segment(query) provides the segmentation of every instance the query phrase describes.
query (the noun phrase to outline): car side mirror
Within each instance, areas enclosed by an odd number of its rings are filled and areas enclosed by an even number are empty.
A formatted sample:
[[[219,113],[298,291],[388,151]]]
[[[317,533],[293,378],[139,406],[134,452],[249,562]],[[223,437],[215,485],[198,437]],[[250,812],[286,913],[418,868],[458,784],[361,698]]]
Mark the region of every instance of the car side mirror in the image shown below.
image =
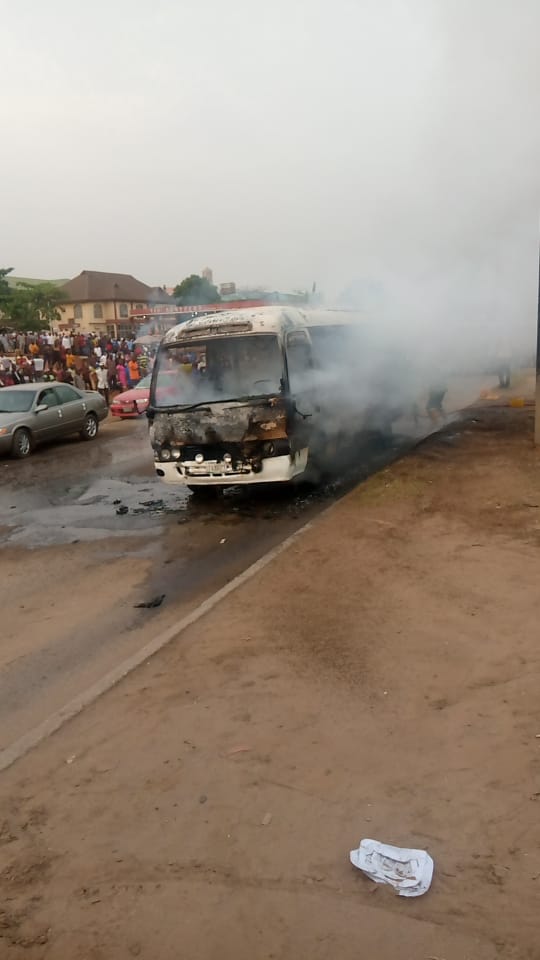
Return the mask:
[[[48,408],[47,404],[42,403],[37,405],[35,409],[35,413],[39,413],[47,410]]]

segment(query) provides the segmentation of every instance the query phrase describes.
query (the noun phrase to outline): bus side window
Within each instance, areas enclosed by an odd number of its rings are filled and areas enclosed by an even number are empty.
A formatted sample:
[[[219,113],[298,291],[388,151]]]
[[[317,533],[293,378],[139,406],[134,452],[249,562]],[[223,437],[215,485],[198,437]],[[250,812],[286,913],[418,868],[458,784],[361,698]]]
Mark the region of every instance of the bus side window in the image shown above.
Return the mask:
[[[309,375],[313,369],[313,362],[310,343],[305,331],[295,331],[288,334],[286,345],[287,358],[290,387],[292,391],[303,388],[309,385]]]

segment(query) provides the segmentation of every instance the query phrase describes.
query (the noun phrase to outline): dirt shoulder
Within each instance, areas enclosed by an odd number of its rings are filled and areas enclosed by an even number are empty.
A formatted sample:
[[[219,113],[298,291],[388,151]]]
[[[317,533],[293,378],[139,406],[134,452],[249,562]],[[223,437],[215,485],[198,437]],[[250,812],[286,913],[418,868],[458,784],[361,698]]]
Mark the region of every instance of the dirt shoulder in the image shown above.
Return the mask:
[[[540,577],[540,485],[530,409],[480,409],[419,446],[415,453],[370,479],[320,518],[285,554],[77,719],[1,777],[0,957],[25,958],[204,960],[395,959],[481,960],[538,958],[538,886],[540,882],[540,701],[538,697],[538,584]],[[434,884],[426,896],[409,901],[369,882],[349,865],[348,852],[363,837],[428,848],[435,860]]]

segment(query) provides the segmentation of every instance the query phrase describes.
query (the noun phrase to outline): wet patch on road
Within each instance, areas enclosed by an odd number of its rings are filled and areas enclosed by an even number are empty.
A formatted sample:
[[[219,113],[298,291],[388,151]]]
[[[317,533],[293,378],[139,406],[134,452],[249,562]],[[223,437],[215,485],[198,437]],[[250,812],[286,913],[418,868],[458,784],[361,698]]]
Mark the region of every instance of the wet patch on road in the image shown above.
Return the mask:
[[[2,537],[2,541],[31,548],[78,541],[91,541],[114,536],[140,536],[157,535],[163,530],[159,519],[166,513],[180,513],[185,512],[189,496],[175,489],[165,489],[151,478],[122,479],[101,477],[88,483],[49,483],[42,487],[26,488],[16,491],[3,491],[0,495],[0,512],[6,519]],[[119,513],[118,505],[126,508]]]
[[[372,473],[404,453],[415,442],[409,437],[393,437],[391,444],[370,443],[353,449],[336,466],[336,473],[317,485],[301,483],[297,486],[275,485],[234,486],[223,490],[206,490],[208,495],[194,496],[186,488],[165,485],[156,477],[148,474],[113,476],[90,474],[86,479],[59,477],[49,478],[42,484],[11,486],[0,491],[0,514],[5,521],[0,541],[28,548],[44,547],[59,544],[96,541],[104,538],[127,537],[134,539],[134,551],[140,548],[139,538],[154,538],[170,529],[172,525],[194,522],[204,525],[214,523],[233,525],[243,522],[273,520],[280,517],[295,520],[342,495]]]

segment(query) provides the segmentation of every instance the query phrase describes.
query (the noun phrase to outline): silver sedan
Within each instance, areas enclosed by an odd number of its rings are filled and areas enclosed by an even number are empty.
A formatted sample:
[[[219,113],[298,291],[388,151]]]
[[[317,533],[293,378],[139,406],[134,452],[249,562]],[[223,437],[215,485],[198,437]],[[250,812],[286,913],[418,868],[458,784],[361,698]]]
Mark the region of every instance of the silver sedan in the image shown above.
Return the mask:
[[[23,384],[0,389],[0,455],[10,454],[19,459],[27,458],[37,443],[49,442],[78,432],[82,440],[92,440],[97,436],[99,423],[108,416],[107,404],[99,392],[81,391],[70,385],[57,382]]]

